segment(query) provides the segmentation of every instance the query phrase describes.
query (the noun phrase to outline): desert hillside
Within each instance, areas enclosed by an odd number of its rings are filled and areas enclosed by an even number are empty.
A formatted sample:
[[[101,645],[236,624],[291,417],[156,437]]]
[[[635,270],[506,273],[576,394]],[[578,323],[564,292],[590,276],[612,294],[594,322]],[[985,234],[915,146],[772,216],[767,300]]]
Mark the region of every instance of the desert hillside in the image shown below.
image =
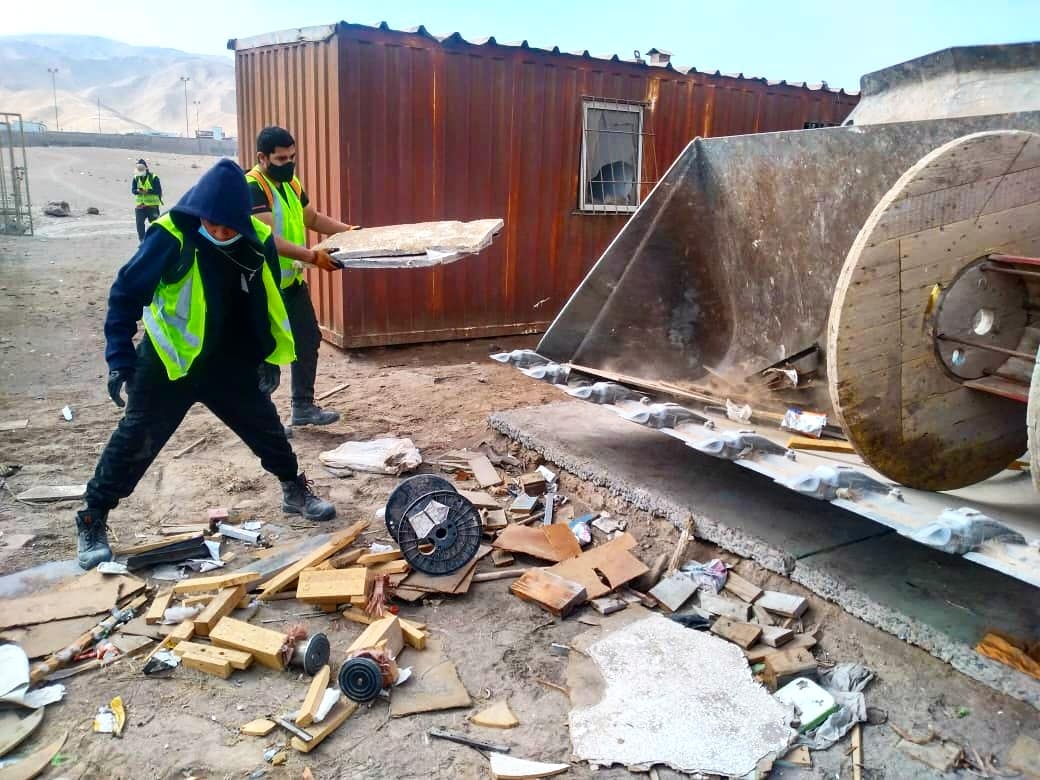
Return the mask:
[[[101,130],[107,133],[160,131],[181,134],[185,133],[185,108],[182,76],[188,76],[188,113],[190,134],[196,130],[196,108],[194,101],[198,100],[198,124],[201,129],[220,127],[230,136],[236,133],[234,79],[234,65],[231,57],[200,55],[167,48],[133,46],[102,37],[67,35],[0,36],[0,110],[21,113],[24,119],[44,122],[50,130],[55,126],[50,68],[56,68],[58,123],[61,130],[92,132],[98,130],[98,98],[101,104]]]

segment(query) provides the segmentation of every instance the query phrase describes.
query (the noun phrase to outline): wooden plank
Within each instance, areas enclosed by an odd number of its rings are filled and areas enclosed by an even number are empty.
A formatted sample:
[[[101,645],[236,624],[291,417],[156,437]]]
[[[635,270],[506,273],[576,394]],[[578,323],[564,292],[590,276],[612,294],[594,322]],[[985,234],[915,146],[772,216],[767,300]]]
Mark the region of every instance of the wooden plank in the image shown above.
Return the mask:
[[[351,607],[345,610],[341,613],[344,618],[353,622],[365,625],[370,625],[377,619],[371,617],[361,609]]]
[[[247,723],[240,727],[240,733],[247,736],[256,736],[261,737],[266,736],[272,732],[277,726],[276,722],[266,719],[257,719]]]
[[[700,607],[708,612],[742,622],[747,622],[751,605],[728,598],[706,592],[701,590],[698,594],[698,602]]]
[[[441,593],[457,595],[467,592],[474,578],[475,569],[478,562],[492,551],[489,545],[481,545],[474,559],[457,571],[448,575],[435,576],[416,571],[409,574],[405,580],[398,585],[395,597],[403,601],[412,602],[419,600],[432,593]]]
[[[260,664],[278,671],[284,671],[286,664],[281,651],[287,640],[286,634],[252,625],[226,616],[210,630],[210,640],[215,645],[250,652]]]
[[[750,604],[752,604],[763,594],[763,590],[749,581],[732,571],[729,571],[724,589],[741,600]]]
[[[161,645],[169,647],[174,647],[182,641],[186,641],[192,639],[194,635],[194,620],[185,620],[176,626],[167,636]]]
[[[24,491],[15,497],[20,501],[34,501],[45,502],[80,499],[84,496],[86,489],[85,483],[80,485],[48,486],[35,486]]]
[[[784,617],[797,618],[802,616],[808,608],[808,601],[802,597],[775,591],[766,590],[756,602],[761,607],[772,613],[781,615]]]
[[[497,539],[492,543],[494,547],[556,563],[581,555],[581,549],[573,533],[566,525],[529,527],[520,525],[511,525],[501,532]]]
[[[348,700],[341,696],[341,698],[317,728],[311,728],[308,732],[312,737],[311,742],[304,742],[297,737],[293,737],[291,741],[292,747],[299,752],[308,753],[313,750],[358,710],[359,706],[356,702]]]
[[[365,553],[360,556],[357,563],[362,566],[370,566],[400,560],[403,556],[399,549],[395,549],[389,551],[377,553]]]
[[[477,508],[500,509],[501,505],[496,499],[486,492],[482,491],[478,491],[458,490],[459,494],[465,497]]]
[[[792,630],[775,626],[766,626],[762,628],[761,637],[761,642],[771,647],[777,648],[792,641],[795,635]]]
[[[0,630],[20,626],[33,625],[61,619],[106,613],[114,607],[120,599],[142,590],[146,584],[136,577],[114,578],[89,587],[77,587],[66,590],[52,590],[20,598],[0,600]]]
[[[194,620],[196,635],[207,636],[218,621],[230,614],[241,602],[246,595],[246,585],[239,585],[235,587],[226,588],[220,591]]]
[[[753,619],[760,625],[767,627],[774,626],[776,622],[767,610],[756,604],[752,604]]]
[[[322,401],[343,390],[350,387],[350,383],[342,383],[329,390],[323,392],[315,397],[315,401]]]
[[[636,540],[630,533],[625,533],[608,542],[581,553],[578,557],[563,561],[548,570],[564,579],[583,585],[588,599],[598,598],[627,583],[643,575],[649,568],[629,551],[636,546]],[[564,525],[550,527],[566,528],[573,538],[573,532]]]
[[[23,419],[4,421],[0,422],[0,431],[8,431],[24,429],[28,427],[29,421],[26,417],[25,419]]]
[[[411,570],[411,567],[406,560],[396,560],[367,567],[369,580],[377,576],[388,575],[405,574]]]
[[[238,586],[247,586],[259,581],[261,576],[258,572],[245,571],[229,574],[189,579],[177,583],[172,587],[175,594],[199,593],[207,591],[215,591]]]
[[[744,651],[744,653],[750,664],[756,664],[761,662],[767,657],[777,652],[776,649],[764,643],[759,643]],[[815,646],[817,642],[815,638],[806,634],[796,634],[793,639],[784,645],[784,650],[791,650],[800,648],[808,650]]]
[[[473,474],[482,489],[497,485],[502,484],[503,478],[484,454],[479,454],[469,458],[469,469]]]
[[[305,697],[303,704],[297,714],[295,720],[296,726],[307,727],[314,722],[323,697],[328,686],[331,671],[329,665],[324,665],[313,677]]]
[[[790,449],[808,451],[817,451],[841,453],[855,453],[853,446],[848,441],[833,439],[818,439],[796,435],[790,437],[787,443],[787,448]]]
[[[172,589],[167,589],[157,594],[145,615],[145,622],[150,625],[154,625],[160,623],[173,595]]]
[[[581,584],[563,578],[547,569],[536,568],[530,569],[510,586],[510,591],[519,598],[537,604],[552,613],[562,617],[570,613],[574,608],[587,600],[586,590]]]
[[[163,548],[167,546],[189,541],[203,539],[203,534],[199,531],[195,531],[190,533],[185,533],[172,537],[153,542],[139,544],[128,546],[117,546],[113,548],[113,553],[114,557],[127,557]]]
[[[862,780],[863,755],[862,746],[862,736],[860,723],[856,723],[852,729],[851,738],[852,750],[851,757],[853,769],[853,780]]]
[[[514,557],[509,551],[496,549],[492,551],[492,560],[493,566],[498,567],[511,566],[515,561]]]
[[[396,616],[389,616],[378,620],[367,626],[360,636],[350,645],[346,652],[347,657],[360,650],[375,647],[380,641],[386,641],[388,650],[395,658],[400,652],[404,645],[403,635],[400,622]]]
[[[181,606],[194,606],[199,605],[203,607],[213,600],[213,599],[216,594],[210,593],[204,594],[185,597],[180,601]]]
[[[311,603],[318,602],[346,602],[355,597],[364,597],[367,592],[367,582],[368,572],[366,568],[358,566],[345,569],[318,570],[307,569],[300,572],[296,593],[298,600]]]
[[[473,582],[481,582],[496,581],[504,579],[513,579],[521,576],[529,569],[523,568],[478,573],[473,578]]]
[[[766,656],[763,660],[776,676],[778,680],[788,677],[797,676],[810,672],[815,672],[817,668],[816,660],[808,650],[803,648],[794,648],[772,653]]]
[[[736,644],[743,649],[747,649],[755,643],[763,633],[762,627],[754,624],[740,622],[724,617],[719,617],[711,627],[710,632]]]
[[[421,650],[425,649],[426,643],[426,634],[419,625],[403,618],[398,617],[398,621],[401,627],[402,635],[404,642],[410,647],[417,650]]]
[[[250,653],[234,649],[186,641],[180,641],[173,650],[175,654],[180,655],[189,654],[206,657],[216,660],[227,661],[233,670],[245,670],[251,666],[253,657]]]
[[[189,668],[192,668],[225,679],[229,678],[232,672],[230,661],[214,658],[209,656],[191,653],[186,653],[181,656],[181,664]]]
[[[260,600],[268,600],[274,595],[285,589],[296,581],[302,571],[321,562],[334,555],[354,542],[369,525],[369,521],[358,521],[328,542],[305,556],[270,579],[261,588]]]

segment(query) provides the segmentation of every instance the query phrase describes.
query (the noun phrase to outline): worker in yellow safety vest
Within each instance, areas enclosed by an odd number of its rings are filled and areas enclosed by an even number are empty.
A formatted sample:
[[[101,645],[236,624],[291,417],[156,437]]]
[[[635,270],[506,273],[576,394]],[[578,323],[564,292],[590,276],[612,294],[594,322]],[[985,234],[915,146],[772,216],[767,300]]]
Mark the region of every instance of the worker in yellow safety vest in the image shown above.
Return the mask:
[[[295,173],[297,152],[294,139],[288,131],[279,127],[266,127],[257,137],[257,163],[247,174],[253,206],[253,216],[273,227],[280,267],[280,286],[296,342],[297,358],[292,367],[291,425],[325,425],[338,421],[339,413],[329,410],[323,410],[314,403],[314,388],[321,336],[308,288],[301,271],[302,263],[328,271],[340,270],[326,252],[306,247],[306,229],[326,235],[352,230],[357,228],[317,212]]]
[[[250,197],[242,169],[231,160],[221,160],[166,214],[154,221],[134,257],[120,270],[111,289],[105,326],[108,391],[114,403],[127,410],[103,451],[85,493],[86,508],[77,513],[79,565],[88,569],[113,557],[107,539],[107,514],[133,492],[140,479],[194,404],[202,403],[249,446],[266,470],[281,480],[283,511],[313,520],[331,520],[336,508],[316,495],[311,484],[302,473],[270,396],[279,384],[280,366],[295,359],[294,339],[277,282],[278,258],[269,227],[250,216]],[[140,318],[146,335],[135,349],[133,341]]]
[[[136,200],[135,215],[136,225],[139,241],[143,241],[145,234],[145,222],[153,223],[159,218],[162,201],[162,186],[159,177],[149,171],[147,164],[144,159],[138,159],[135,168],[135,173],[131,185],[131,191]]]

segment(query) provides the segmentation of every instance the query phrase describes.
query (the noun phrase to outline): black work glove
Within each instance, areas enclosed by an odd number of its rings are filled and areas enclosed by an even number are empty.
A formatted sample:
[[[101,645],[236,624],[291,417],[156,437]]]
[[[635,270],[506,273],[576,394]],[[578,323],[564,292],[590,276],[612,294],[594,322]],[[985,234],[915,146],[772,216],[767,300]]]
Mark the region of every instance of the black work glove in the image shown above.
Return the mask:
[[[278,387],[280,383],[280,370],[279,366],[264,362],[258,368],[258,386],[261,392],[266,395],[271,395]]]
[[[110,371],[108,376],[107,385],[109,395],[115,405],[121,408],[125,406],[125,402],[121,394],[123,387],[132,381],[134,374],[134,368],[125,368]]]

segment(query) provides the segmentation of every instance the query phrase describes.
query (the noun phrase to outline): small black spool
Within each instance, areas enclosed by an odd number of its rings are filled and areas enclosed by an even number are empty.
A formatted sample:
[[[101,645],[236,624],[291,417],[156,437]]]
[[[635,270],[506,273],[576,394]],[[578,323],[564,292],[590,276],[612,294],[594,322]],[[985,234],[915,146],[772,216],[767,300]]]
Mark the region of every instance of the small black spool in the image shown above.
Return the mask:
[[[397,540],[403,557],[414,568],[429,575],[444,575],[457,571],[474,558],[480,546],[483,530],[480,514],[470,501],[452,489],[432,492],[420,496],[406,508],[397,529]],[[429,508],[434,501],[444,509]],[[423,530],[421,538],[416,528]]]
[[[454,486],[446,479],[434,474],[419,474],[402,481],[389,496],[385,510],[385,520],[386,526],[392,538],[396,541],[401,520],[404,516],[407,508],[419,498],[424,495],[438,491],[455,491]]]
[[[382,689],[383,677],[379,666],[373,659],[362,657],[356,657],[348,660],[341,666],[338,677],[339,686],[344,695],[353,701],[360,703],[366,703],[374,700],[379,694]]]
[[[328,663],[330,656],[330,643],[327,637],[324,633],[317,633],[308,640],[306,649],[303,659],[303,668],[306,674],[313,677],[324,666]]]

